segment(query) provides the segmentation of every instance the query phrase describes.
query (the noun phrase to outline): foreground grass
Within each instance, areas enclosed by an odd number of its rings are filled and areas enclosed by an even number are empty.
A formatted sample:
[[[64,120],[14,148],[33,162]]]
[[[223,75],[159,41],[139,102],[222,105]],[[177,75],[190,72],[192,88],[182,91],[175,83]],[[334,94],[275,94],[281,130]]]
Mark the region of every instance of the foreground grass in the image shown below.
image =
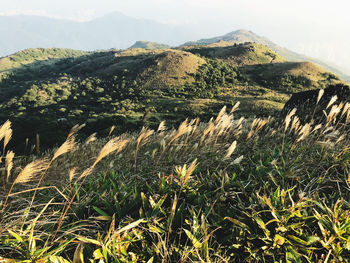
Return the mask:
[[[235,106],[228,114],[224,108],[215,119],[203,124],[198,119],[186,120],[175,130],[167,130],[163,122],[156,131],[145,128],[138,134],[126,134],[106,141],[96,140],[93,135],[85,142],[75,142],[75,135],[81,127],[74,127],[63,145],[58,149],[39,158],[15,159],[11,151],[4,150],[12,134],[9,121],[0,128],[0,137],[4,142],[2,165],[3,194],[0,209],[0,254],[6,262],[156,262],[348,262],[350,257],[349,162],[350,158],[349,139],[350,104],[332,104],[326,109],[327,115],[320,123],[309,123],[302,125],[292,111],[282,122],[271,118],[250,120],[234,119]]]

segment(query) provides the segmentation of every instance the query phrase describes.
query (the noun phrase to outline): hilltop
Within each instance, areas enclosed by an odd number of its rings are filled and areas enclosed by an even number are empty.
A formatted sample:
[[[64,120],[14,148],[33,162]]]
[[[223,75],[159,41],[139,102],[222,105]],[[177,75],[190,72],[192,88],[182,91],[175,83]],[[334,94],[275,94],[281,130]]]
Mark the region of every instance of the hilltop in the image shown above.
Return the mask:
[[[216,59],[220,59],[225,61],[236,66],[252,65],[259,64],[271,63],[286,62],[285,58],[273,51],[265,45],[257,43],[251,42],[246,42],[239,44],[233,44],[229,42],[223,41],[218,42],[205,45],[201,46],[195,45],[187,45],[180,48],[195,54],[209,58]]]
[[[138,41],[129,48],[139,48],[155,50],[156,49],[163,49],[170,48],[170,46],[165,44],[155,43],[157,42],[145,41]]]
[[[95,131],[102,135],[107,133],[111,126],[115,124],[117,132],[139,129],[143,124],[154,128],[163,119],[168,121],[170,125],[176,125],[181,118],[196,117],[208,120],[212,114],[225,105],[233,105],[240,100],[241,104],[236,116],[257,116],[278,115],[293,92],[323,87],[344,82],[331,73],[311,63],[305,62],[288,62],[281,56],[263,44],[251,43],[234,44],[222,42],[205,46],[189,46],[172,49],[153,49],[133,48],[125,50],[110,50],[94,52],[88,52],[60,49],[29,49],[0,59],[2,66],[0,88],[0,121],[11,120],[14,126],[19,132],[16,139],[22,142],[22,146],[35,144],[37,133],[43,147],[62,141],[69,128],[78,123],[87,123],[81,135]]]
[[[345,74],[334,66],[328,64],[330,63],[326,63],[321,60],[309,57],[292,51],[286,48],[280,46],[274,43],[270,40],[264,37],[259,36],[251,31],[241,29],[226,34],[221,36],[211,38],[203,39],[197,41],[187,42],[182,46],[195,45],[207,45],[216,43],[222,41],[233,43],[238,43],[236,44],[247,42],[253,42],[262,44],[268,47],[288,60],[297,62],[308,61],[315,63],[337,75],[346,81],[350,82],[350,76]]]

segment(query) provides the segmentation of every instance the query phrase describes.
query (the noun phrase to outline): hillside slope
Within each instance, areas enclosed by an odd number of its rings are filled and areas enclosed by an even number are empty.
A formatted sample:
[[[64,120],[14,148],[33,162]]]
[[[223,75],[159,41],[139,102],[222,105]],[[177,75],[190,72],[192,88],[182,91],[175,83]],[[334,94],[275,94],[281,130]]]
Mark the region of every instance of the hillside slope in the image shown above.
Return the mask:
[[[292,51],[286,48],[280,46],[274,43],[268,39],[264,37],[259,36],[254,33],[250,31],[241,29],[242,30],[237,30],[229,33],[225,35],[206,39],[201,39],[197,41],[187,42],[183,46],[194,45],[206,45],[215,43],[220,41],[224,41],[234,43],[254,42],[262,44],[267,46],[271,49],[285,58],[290,61],[300,62],[305,61],[310,61],[317,64],[347,81],[350,82],[350,77],[334,66],[321,60],[309,57]]]
[[[137,129],[144,125],[156,127],[163,118],[173,125],[188,117],[199,117],[206,121],[224,105],[231,106],[240,101],[240,110],[236,112],[237,116],[255,116],[278,115],[293,92],[317,88],[344,82],[332,74],[311,63],[285,62],[284,58],[265,46],[253,43],[235,45],[222,43],[209,46],[174,49],[149,50],[138,48],[92,52],[86,52],[57,49],[38,49],[28,50],[0,59],[0,65],[4,65],[0,87],[0,121],[11,120],[15,128],[19,131],[15,141],[21,141],[22,146],[35,144],[35,138],[38,133],[43,147],[62,141],[70,128],[77,123],[87,123],[81,135],[88,135],[93,131],[103,135],[107,134],[111,126],[115,124],[117,132]]]
[[[170,48],[170,46],[165,44],[155,43],[157,42],[145,41],[138,41],[129,48],[139,48],[155,50],[156,49],[163,49]]]

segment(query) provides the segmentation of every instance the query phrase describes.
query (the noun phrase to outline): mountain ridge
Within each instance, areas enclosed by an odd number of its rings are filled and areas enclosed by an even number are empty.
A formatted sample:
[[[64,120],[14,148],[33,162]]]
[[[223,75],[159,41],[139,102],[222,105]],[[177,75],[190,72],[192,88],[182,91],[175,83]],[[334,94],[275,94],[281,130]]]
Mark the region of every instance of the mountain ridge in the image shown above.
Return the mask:
[[[319,59],[312,58],[307,56],[290,50],[286,48],[280,46],[276,44],[267,38],[258,35],[249,30],[239,29],[240,30],[233,31],[221,36],[210,38],[206,38],[195,41],[186,42],[180,46],[195,45],[204,45],[211,44],[215,43],[219,41],[223,41],[235,43],[254,42],[266,45],[279,54],[286,58],[287,60],[299,62],[304,61],[310,61],[319,65],[329,70],[342,78],[348,82],[350,82],[350,76],[346,74],[339,69],[332,65]]]
[[[177,46],[183,43],[194,43],[197,41],[187,42],[190,39],[199,39],[203,41],[208,39],[200,39],[201,34],[195,26],[179,26],[164,24],[148,19],[134,18],[119,12],[114,12],[88,21],[82,22],[66,19],[53,18],[31,15],[0,16],[0,33],[3,37],[0,41],[0,56],[6,56],[27,48],[50,48],[55,47],[89,51],[109,48],[124,49],[130,47],[134,43],[142,39],[152,42],[163,43],[172,46]],[[291,61],[311,61],[327,68],[350,83],[350,76],[342,72],[339,67],[330,63],[299,54],[277,45],[268,39],[258,36],[251,31],[242,29],[230,32],[222,36],[210,38],[216,42],[223,38],[229,40],[239,33],[240,37],[236,37],[235,42],[240,43],[246,41],[253,41],[267,45],[275,51]]]

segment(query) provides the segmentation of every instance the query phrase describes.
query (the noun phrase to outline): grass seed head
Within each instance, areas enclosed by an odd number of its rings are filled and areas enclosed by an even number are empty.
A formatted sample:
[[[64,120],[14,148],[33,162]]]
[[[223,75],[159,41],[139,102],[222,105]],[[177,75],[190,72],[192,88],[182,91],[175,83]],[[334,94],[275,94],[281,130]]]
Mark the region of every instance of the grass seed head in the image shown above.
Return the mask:
[[[85,141],[85,143],[86,145],[92,142],[97,140],[97,136],[96,138],[97,133],[94,133],[90,135]]]
[[[48,168],[49,162],[47,158],[42,159],[36,160],[28,164],[20,173],[17,177],[14,182],[14,184],[22,183],[26,183],[30,181],[40,173]]]
[[[319,91],[317,100],[316,104],[318,104],[324,93],[324,89],[320,89]]]
[[[167,123],[163,120],[164,121],[161,121],[158,127],[157,132],[162,132],[166,130],[166,126],[165,123]]]
[[[220,120],[223,115],[226,114],[226,106],[224,106],[220,111],[215,120],[214,123],[217,124]]]
[[[108,137],[112,134],[116,127],[114,124],[110,129],[109,134],[108,132]]]
[[[237,144],[237,141],[234,141],[230,146],[227,151],[225,156],[224,159],[228,159],[232,154],[236,148]]]
[[[75,124],[77,125],[73,126],[67,136],[67,140],[68,139],[75,134],[80,130],[86,126],[86,124],[81,124],[83,125]]]
[[[6,176],[6,181],[8,182],[12,168],[13,168],[13,159],[15,155],[13,151],[8,151],[6,155],[5,162]]]
[[[335,96],[332,96],[326,108],[327,109],[332,105],[334,104],[338,97],[336,96],[338,95],[333,95]]]
[[[285,119],[285,127],[284,132],[286,132],[289,126],[291,119],[293,116],[294,115],[295,115],[297,109],[295,107],[293,110],[289,112]]]
[[[71,136],[61,145],[55,153],[52,159],[52,161],[53,161],[60,156],[71,151],[75,148],[76,145],[74,136]]]
[[[68,174],[69,176],[69,180],[71,183],[73,179],[77,174],[77,167],[72,168],[70,169]]]
[[[110,153],[114,152],[118,153],[124,149],[129,142],[131,140],[127,139],[120,139],[120,137],[116,137],[118,138],[114,138],[107,142],[101,150],[94,163],[92,167],[93,167],[104,158],[110,154]]]

